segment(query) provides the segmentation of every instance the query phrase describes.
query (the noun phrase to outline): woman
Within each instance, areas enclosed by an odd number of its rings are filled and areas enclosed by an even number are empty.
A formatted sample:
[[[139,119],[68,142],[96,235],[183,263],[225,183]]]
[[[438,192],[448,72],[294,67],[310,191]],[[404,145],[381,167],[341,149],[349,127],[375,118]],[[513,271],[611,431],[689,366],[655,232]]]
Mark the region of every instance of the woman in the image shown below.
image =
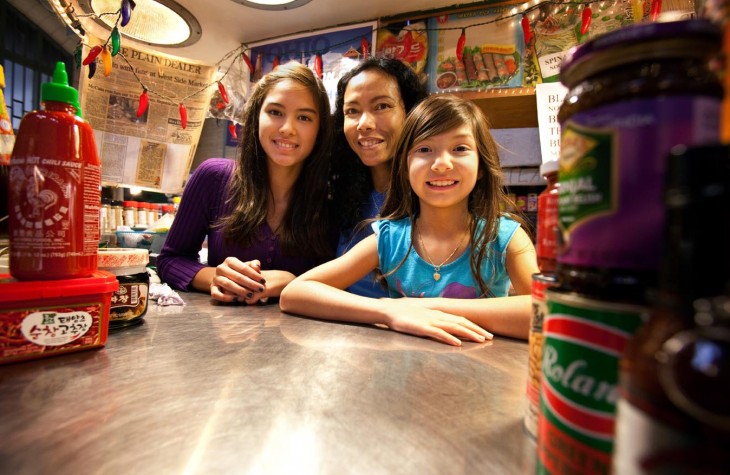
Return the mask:
[[[373,232],[369,227],[359,225],[362,220],[376,217],[380,212],[390,180],[391,165],[396,143],[407,114],[414,106],[428,95],[426,87],[412,68],[398,60],[385,58],[371,58],[361,63],[342,77],[338,83],[334,119],[336,129],[334,190],[341,233],[337,251],[338,257]],[[351,292],[369,297],[382,297],[388,294],[375,280],[374,275],[370,274],[347,289]]]
[[[328,97],[321,81],[305,66],[293,62],[279,67],[265,76],[256,85],[246,105],[237,161],[210,158],[200,165],[187,183],[179,209],[157,262],[160,278],[176,289],[209,292],[214,299],[225,302],[239,301],[250,304],[278,297],[285,286],[297,275],[334,256],[336,233],[329,206],[327,177],[330,166],[330,149],[332,130]],[[208,240],[208,265],[198,263],[198,254],[206,236]]]

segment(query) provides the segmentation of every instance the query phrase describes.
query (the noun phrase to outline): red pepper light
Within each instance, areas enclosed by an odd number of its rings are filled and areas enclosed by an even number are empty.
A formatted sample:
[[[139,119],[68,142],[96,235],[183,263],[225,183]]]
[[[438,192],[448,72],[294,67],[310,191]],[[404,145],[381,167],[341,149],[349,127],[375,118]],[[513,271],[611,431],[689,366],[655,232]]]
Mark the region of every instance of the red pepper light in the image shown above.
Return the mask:
[[[530,21],[527,15],[523,15],[521,21],[521,25],[523,30],[524,40],[526,45],[529,44],[531,39],[532,35],[530,28]]]
[[[234,122],[230,122],[228,127],[230,135],[235,141],[238,137],[237,138],[236,126]]]
[[[250,72],[250,74],[253,74],[254,70],[254,68],[250,59],[246,52],[241,52],[241,56],[243,60],[247,66]]]
[[[129,0],[122,0],[121,7],[121,17],[120,26],[124,27],[128,24],[131,19],[131,12],[132,8]]]
[[[369,43],[365,37],[364,36],[361,40],[361,51],[363,59],[364,60],[368,59],[370,54],[370,47]]]
[[[229,102],[229,98],[226,90],[223,84],[219,81],[218,84],[218,88],[222,98],[225,103],[228,104]]]
[[[279,66],[280,62],[279,56],[275,56],[272,63],[272,70],[276,69]]]
[[[92,48],[87,56],[83,61],[82,64],[84,65],[88,65],[94,61],[101,52],[102,52],[103,48],[101,45],[97,45]]]
[[[142,116],[146,112],[148,105],[148,94],[147,89],[144,89],[141,95],[140,94],[138,109],[136,115],[138,118]]]
[[[226,105],[224,102],[220,101],[218,101],[216,105],[216,109],[219,110],[225,109]]]
[[[321,79],[323,76],[323,64],[322,57],[318,52],[315,57],[315,72],[317,76]]]
[[[585,35],[587,33],[591,23],[592,17],[592,11],[590,6],[586,5],[583,10],[582,15],[581,30],[581,35]]]
[[[650,15],[652,21],[656,21],[658,17],[661,12],[662,6],[662,0],[652,0],[651,6]]]
[[[187,110],[184,104],[180,102],[179,107],[179,112],[181,121],[181,125],[182,129],[186,129],[187,123]]]
[[[456,49],[456,56],[459,61],[463,61],[463,52],[466,40],[465,29],[462,29],[461,35],[458,39]]]

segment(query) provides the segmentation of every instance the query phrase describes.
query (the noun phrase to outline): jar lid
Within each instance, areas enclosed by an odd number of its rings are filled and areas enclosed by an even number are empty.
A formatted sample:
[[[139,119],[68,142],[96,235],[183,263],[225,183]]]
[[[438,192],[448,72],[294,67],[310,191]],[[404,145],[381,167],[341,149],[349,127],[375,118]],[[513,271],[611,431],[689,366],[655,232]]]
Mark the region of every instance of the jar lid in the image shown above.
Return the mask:
[[[596,73],[624,65],[661,58],[708,58],[720,51],[723,30],[717,25],[706,20],[694,19],[671,22],[655,22],[631,25],[612,31],[570,49],[561,63],[560,79],[563,84],[570,87]]]
[[[139,273],[140,269],[144,270],[149,261],[149,251],[144,249],[108,248],[98,249],[98,268],[109,271],[117,275],[121,275],[135,273]],[[118,271],[123,271],[125,274],[119,274]],[[136,272],[131,272],[133,270]]]

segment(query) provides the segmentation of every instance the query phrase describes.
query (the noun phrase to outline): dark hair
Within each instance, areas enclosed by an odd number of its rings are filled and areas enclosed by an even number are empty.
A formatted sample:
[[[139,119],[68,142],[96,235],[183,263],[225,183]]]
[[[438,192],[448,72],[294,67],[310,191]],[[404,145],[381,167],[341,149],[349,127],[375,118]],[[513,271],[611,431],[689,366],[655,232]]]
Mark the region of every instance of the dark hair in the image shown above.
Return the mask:
[[[338,83],[334,114],[335,138],[333,169],[333,183],[335,202],[341,229],[350,230],[363,219],[361,208],[373,188],[372,180],[369,168],[364,165],[348,143],[344,133],[344,98],[346,89],[351,79],[363,72],[375,70],[392,77],[397,83],[406,113],[428,95],[426,86],[411,67],[396,59],[381,57],[372,57],[362,62],[342,76]]]
[[[325,259],[333,256],[333,226],[328,195],[328,176],[331,158],[332,126],[328,96],[323,84],[308,67],[296,62],[291,62],[278,67],[258,81],[247,102],[243,117],[242,129],[239,140],[238,159],[227,189],[228,202],[231,206],[231,214],[221,219],[219,225],[223,227],[225,239],[249,246],[256,236],[257,231],[266,221],[270,188],[266,155],[259,141],[259,115],[264,101],[269,92],[276,84],[287,79],[303,85],[312,95],[317,105],[320,123],[314,148],[307,158],[291,193],[291,197],[284,218],[278,231],[280,243],[286,254],[309,255]]]
[[[499,219],[502,215],[501,206],[506,198],[503,183],[503,177],[496,144],[491,134],[487,119],[479,107],[472,102],[452,95],[440,95],[429,97],[414,108],[405,121],[403,130],[397,144],[391,176],[391,184],[381,213],[384,219],[399,219],[408,217],[413,223],[421,210],[418,197],[412,189],[409,181],[408,164],[408,155],[414,145],[429,138],[466,125],[473,131],[479,158],[479,175],[468,200],[468,211],[472,217],[470,230],[472,249],[470,263],[473,276],[479,285],[481,295],[492,296],[488,283],[483,281],[480,270],[489,249],[489,243],[496,239],[498,233]],[[477,221],[480,217],[486,223],[481,231],[477,233]]]

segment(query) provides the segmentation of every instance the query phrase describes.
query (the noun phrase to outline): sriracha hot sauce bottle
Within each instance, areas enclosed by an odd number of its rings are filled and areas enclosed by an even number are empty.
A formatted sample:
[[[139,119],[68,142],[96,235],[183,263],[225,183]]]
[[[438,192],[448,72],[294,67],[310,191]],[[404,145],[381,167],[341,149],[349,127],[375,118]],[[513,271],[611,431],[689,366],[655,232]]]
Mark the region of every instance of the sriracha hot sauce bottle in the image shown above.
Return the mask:
[[[10,273],[18,280],[40,280],[88,277],[97,269],[97,253],[99,237],[99,214],[101,167],[91,126],[79,116],[78,91],[69,85],[64,63],[57,62],[52,82],[41,84],[41,110],[30,112],[24,116],[19,127],[9,169],[9,195]]]

